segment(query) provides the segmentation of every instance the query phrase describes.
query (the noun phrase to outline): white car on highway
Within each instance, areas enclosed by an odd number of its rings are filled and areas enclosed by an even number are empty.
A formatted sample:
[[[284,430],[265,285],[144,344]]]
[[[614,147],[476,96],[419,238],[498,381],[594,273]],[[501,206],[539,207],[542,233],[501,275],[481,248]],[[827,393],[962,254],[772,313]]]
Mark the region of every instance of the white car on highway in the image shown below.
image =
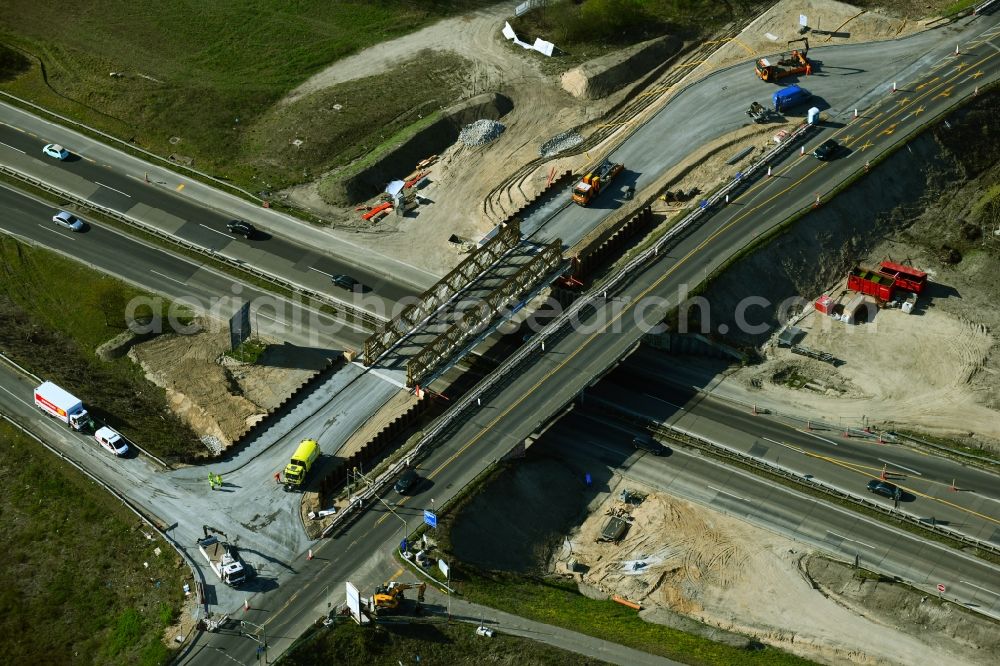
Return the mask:
[[[76,232],[82,231],[85,227],[84,223],[81,220],[70,213],[65,211],[61,211],[52,217],[52,221],[58,225]]]
[[[43,148],[43,153],[48,156],[60,160],[66,160],[70,154],[65,148],[57,144],[46,144]]]
[[[121,435],[111,428],[106,426],[100,428],[96,431],[94,436],[98,443],[105,449],[117,456],[122,456],[128,453],[128,447]]]

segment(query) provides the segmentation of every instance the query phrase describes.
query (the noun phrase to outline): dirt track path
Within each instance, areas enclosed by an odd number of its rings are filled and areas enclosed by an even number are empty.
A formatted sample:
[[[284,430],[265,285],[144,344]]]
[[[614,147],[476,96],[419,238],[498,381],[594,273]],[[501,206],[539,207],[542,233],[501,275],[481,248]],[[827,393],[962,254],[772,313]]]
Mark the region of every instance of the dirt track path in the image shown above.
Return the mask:
[[[469,12],[461,16],[443,20],[410,34],[388,42],[378,44],[337,62],[310,78],[290,93],[282,102],[287,103],[306,95],[353,79],[380,74],[390,70],[399,62],[411,58],[424,49],[448,50],[472,61],[499,71],[509,71],[524,67],[524,63],[504,44],[500,35],[505,19],[511,15],[513,2],[502,2],[487,8]]]

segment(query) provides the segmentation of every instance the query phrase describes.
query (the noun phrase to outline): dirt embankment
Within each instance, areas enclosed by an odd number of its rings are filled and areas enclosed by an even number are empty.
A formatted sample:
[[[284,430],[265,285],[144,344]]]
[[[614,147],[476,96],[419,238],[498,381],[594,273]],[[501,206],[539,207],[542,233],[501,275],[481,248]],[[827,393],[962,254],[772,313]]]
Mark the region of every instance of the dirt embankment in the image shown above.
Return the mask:
[[[229,348],[229,332],[209,329],[193,335],[163,335],[134,346],[127,355],[143,369],[148,379],[165,390],[169,408],[199,435],[208,453],[216,454],[233,443],[252,425],[263,418],[301,384],[326,364],[326,359],[303,351],[297,353],[287,345],[276,345],[269,348],[255,364],[242,363],[224,355]]]
[[[544,440],[530,449],[525,457],[497,475],[452,517],[444,518],[453,557],[483,569],[572,576],[584,595],[600,599],[616,594],[642,604],[642,619],[745,648],[752,640],[779,647],[823,664],[984,663],[994,661],[1000,648],[993,624],[951,604],[930,603],[919,593],[903,585],[858,579],[854,568],[814,556],[813,550],[786,538],[711,509],[645,487],[599,465],[589,469],[594,481],[588,488],[582,471],[547,448]],[[631,524],[620,543],[597,541],[610,513],[629,516]],[[625,503],[620,496],[624,488],[644,498]]]
[[[711,331],[729,328],[725,340],[746,346],[759,346],[771,337],[787,314],[780,306],[790,297],[799,297],[795,312],[823,293],[841,296],[847,271],[856,264],[871,267],[886,259],[927,270],[931,284],[912,316],[893,309],[878,312],[871,321],[852,327],[812,313],[798,324],[806,334],[799,344],[829,353],[844,363],[836,368],[768,344],[764,363],[736,371],[725,382],[753,394],[753,401],[771,400],[781,411],[833,418],[863,419],[892,428],[919,429],[951,437],[966,438],[970,445],[996,446],[1000,439],[1000,384],[995,379],[1000,370],[994,335],[1000,328],[1000,311],[994,306],[1000,294],[1000,240],[995,185],[1000,179],[1000,145],[975,139],[1000,132],[1000,121],[991,110],[1000,98],[995,92],[949,118],[949,123],[923,135],[817,211],[809,213],[784,234],[738,262],[711,283],[705,295],[710,305]],[[753,308],[749,324],[766,323],[761,332],[749,333],[736,316],[740,304],[750,297],[764,298],[769,305]],[[793,374],[821,380],[819,390],[790,387],[784,379]]]
[[[564,90],[575,97],[587,99],[600,99],[635,81],[662,64],[675,54],[682,47],[682,42],[677,36],[667,35],[635,45],[621,53],[616,53],[589,61],[564,73],[561,78],[561,83]]]
[[[332,205],[353,205],[369,199],[381,192],[390,181],[405,178],[417,163],[431,155],[443,152],[456,141],[462,128],[479,119],[499,120],[512,109],[512,102],[506,97],[497,93],[484,93],[447,109],[442,118],[417,133],[355,175],[342,179],[333,174],[321,181],[318,191],[325,201]]]
[[[608,499],[572,532],[555,560],[556,571],[569,571],[572,561],[579,584],[607,595],[617,594],[643,605],[643,618],[684,629],[677,613],[725,632],[712,638],[731,642],[740,634],[823,663],[846,664],[976,663],[985,653],[997,654],[993,623],[970,615],[953,605],[943,613],[895,613],[897,606],[919,607],[922,594],[900,585],[861,589],[849,604],[844,595],[859,589],[853,568],[822,560],[815,567],[829,588],[819,593],[803,570],[814,562],[812,551],[795,542],[720,513],[665,494],[653,493],[639,484],[615,481]],[[620,543],[599,542],[597,538],[610,512],[630,514],[631,526]],[[957,613],[969,619],[967,631],[957,632],[943,620]],[[649,494],[638,504],[622,502],[616,494],[623,489]],[[709,636],[709,630],[695,626],[685,629]],[[935,623],[919,622],[933,616]]]

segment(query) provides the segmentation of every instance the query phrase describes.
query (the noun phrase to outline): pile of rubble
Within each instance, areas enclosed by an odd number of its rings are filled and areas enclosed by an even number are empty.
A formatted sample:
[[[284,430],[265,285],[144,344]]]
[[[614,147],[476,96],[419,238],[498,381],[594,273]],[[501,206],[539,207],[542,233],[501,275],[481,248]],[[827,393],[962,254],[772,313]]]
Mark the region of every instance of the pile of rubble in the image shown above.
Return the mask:
[[[568,130],[555,136],[541,145],[539,152],[541,157],[549,157],[574,147],[582,143],[584,139],[579,133],[574,130]]]
[[[484,145],[496,139],[504,132],[505,128],[503,124],[493,120],[483,119],[473,122],[462,129],[459,135],[459,140],[464,144],[468,146],[479,146]]]

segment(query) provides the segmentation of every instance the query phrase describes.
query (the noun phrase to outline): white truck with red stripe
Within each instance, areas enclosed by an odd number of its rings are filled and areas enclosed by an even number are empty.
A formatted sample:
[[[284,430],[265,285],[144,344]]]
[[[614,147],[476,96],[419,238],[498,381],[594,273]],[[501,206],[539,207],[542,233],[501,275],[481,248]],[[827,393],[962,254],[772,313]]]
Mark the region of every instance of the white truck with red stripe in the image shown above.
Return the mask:
[[[37,387],[34,391],[34,405],[51,416],[55,417],[75,430],[80,431],[87,429],[93,424],[89,414],[85,408],[82,401],[55,384],[47,381]]]

